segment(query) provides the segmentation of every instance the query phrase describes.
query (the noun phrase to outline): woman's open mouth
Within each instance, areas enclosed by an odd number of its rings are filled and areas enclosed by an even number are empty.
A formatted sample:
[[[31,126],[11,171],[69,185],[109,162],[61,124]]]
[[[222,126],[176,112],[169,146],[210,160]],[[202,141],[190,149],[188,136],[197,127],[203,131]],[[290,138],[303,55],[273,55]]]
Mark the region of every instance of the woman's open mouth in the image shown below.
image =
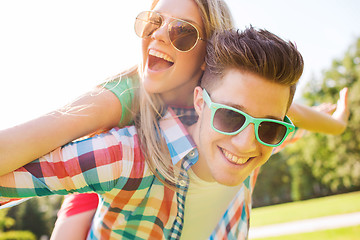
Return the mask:
[[[165,54],[152,49],[150,49],[148,59],[148,68],[153,71],[162,71],[167,69],[171,67],[174,63],[171,57]]]

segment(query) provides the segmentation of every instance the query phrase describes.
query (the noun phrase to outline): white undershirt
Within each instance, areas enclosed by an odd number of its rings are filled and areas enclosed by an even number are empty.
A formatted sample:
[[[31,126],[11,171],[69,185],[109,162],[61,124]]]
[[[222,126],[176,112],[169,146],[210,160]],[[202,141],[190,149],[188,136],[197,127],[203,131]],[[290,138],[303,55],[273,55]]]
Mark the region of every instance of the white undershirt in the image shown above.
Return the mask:
[[[207,182],[199,178],[190,168],[188,172],[190,180],[189,185],[189,189],[186,196],[184,218],[184,224],[181,237],[181,240],[191,240],[195,239],[197,240],[208,239],[214,229],[238,191],[239,191],[241,185],[233,187],[222,185],[216,182]]]

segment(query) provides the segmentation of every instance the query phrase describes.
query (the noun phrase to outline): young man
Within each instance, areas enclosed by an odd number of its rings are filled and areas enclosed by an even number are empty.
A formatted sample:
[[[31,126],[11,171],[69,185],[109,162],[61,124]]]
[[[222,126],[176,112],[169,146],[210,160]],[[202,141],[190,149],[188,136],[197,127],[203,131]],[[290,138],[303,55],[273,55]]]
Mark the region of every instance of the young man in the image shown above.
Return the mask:
[[[249,28],[242,32],[230,31],[215,34],[208,45],[207,66],[200,86],[194,90],[194,107],[199,116],[198,121],[186,130],[170,107],[159,123],[163,137],[166,141],[173,164],[182,168],[176,191],[169,188],[150,171],[143,156],[135,127],[131,126],[121,129],[112,129],[107,133],[67,145],[7,175],[0,177],[0,197],[25,197],[78,192],[98,192],[100,197],[100,204],[87,239],[180,239],[200,239],[211,238],[246,239],[248,232],[249,214],[251,207],[251,193],[256,175],[254,171],[268,160],[274,148],[281,144],[294,127],[285,115],[292,101],[297,82],[303,71],[303,60],[295,46],[266,31]]]

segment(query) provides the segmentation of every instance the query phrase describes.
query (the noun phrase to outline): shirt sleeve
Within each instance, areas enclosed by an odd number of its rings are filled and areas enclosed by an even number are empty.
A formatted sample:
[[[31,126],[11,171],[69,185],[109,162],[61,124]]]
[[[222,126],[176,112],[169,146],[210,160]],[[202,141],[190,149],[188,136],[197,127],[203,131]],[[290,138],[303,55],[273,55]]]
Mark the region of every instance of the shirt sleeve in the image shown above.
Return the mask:
[[[122,114],[119,124],[118,122],[118,126],[123,127],[121,126],[129,125],[132,121],[131,116],[132,102],[134,98],[134,89],[139,87],[139,76],[137,75],[133,75],[130,77],[123,77],[119,76],[114,79],[103,84],[103,88],[104,87],[113,93],[114,93],[121,103],[122,107]]]
[[[94,210],[98,207],[99,199],[98,194],[92,193],[84,193],[80,194],[72,194],[65,196],[64,200],[57,214],[58,219],[63,218],[65,219],[67,217],[79,214],[90,210]]]
[[[139,146],[134,127],[127,127],[122,129],[113,129],[106,133],[102,134],[77,142],[71,143],[55,150],[49,154],[42,157],[20,168],[15,171],[0,177],[0,197],[15,198],[22,198],[57,194],[62,195],[75,192],[90,192],[103,193],[116,187],[121,188],[123,183],[128,179],[134,165],[134,161],[138,161],[135,157],[141,156]]]

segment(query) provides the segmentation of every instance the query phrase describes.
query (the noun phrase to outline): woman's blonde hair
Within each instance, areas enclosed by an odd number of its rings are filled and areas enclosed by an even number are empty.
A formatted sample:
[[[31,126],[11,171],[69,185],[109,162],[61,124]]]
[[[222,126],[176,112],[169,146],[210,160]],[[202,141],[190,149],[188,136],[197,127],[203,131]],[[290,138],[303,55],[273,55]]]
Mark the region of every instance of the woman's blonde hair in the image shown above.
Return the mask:
[[[179,178],[181,170],[172,164],[169,152],[166,144],[160,133],[158,122],[166,110],[166,107],[159,94],[147,93],[142,84],[140,84],[139,93],[139,101],[134,108],[139,110],[134,118],[143,153],[146,161],[151,171],[167,186],[173,189],[176,188]],[[205,35],[208,40],[211,37],[215,30],[226,30],[234,28],[232,16],[229,9],[223,0],[194,0],[198,7],[204,24]],[[159,0],[152,0],[151,9],[154,9]]]

